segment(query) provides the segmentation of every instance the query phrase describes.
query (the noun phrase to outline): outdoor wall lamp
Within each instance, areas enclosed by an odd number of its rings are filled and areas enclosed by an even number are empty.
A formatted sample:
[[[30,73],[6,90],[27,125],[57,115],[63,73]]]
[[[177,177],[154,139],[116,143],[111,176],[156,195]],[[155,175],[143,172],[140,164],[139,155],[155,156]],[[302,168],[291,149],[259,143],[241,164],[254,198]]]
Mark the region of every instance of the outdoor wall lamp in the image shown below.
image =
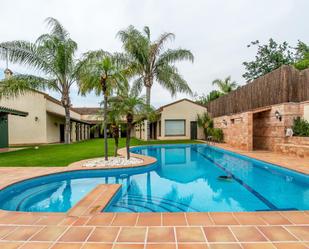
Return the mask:
[[[277,120],[282,121],[282,116],[279,112],[278,109],[275,113],[276,119],[279,119]]]

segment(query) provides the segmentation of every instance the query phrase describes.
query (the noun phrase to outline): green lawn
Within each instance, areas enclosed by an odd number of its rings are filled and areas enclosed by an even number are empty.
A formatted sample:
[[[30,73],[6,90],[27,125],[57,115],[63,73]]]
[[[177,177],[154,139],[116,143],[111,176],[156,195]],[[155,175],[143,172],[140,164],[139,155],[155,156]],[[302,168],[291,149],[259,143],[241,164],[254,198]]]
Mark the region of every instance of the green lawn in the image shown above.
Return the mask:
[[[103,156],[104,146],[103,139],[93,139],[88,141],[79,142],[68,145],[63,144],[55,145],[45,145],[39,146],[39,149],[34,149],[34,147],[30,147],[26,149],[18,151],[4,153],[0,153],[0,167],[9,166],[66,166],[74,162],[85,159]],[[164,144],[187,143],[196,143],[196,141],[181,140],[173,141],[147,141],[149,142],[138,140],[133,138],[131,141],[131,146],[137,145],[154,144]],[[108,139],[108,145],[109,155],[113,155],[114,147],[114,143],[113,139]],[[119,142],[119,147],[121,148],[125,146],[125,140],[123,137]]]

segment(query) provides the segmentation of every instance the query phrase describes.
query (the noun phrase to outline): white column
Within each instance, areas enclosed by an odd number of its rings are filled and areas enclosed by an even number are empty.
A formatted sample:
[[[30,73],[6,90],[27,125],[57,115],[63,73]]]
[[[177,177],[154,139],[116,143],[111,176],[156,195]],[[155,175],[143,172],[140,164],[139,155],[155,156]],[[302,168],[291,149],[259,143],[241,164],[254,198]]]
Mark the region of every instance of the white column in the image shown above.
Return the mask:
[[[74,142],[76,141],[76,122],[72,122],[71,131],[71,141]]]
[[[85,140],[85,126],[86,125],[82,124],[82,140]]]
[[[78,122],[76,125],[77,128],[76,133],[77,131],[77,136],[76,137],[77,141],[80,141],[80,125]]]
[[[144,133],[143,139],[146,140],[147,140],[148,134],[147,125],[148,121],[146,120],[144,120],[143,125],[143,131],[144,129],[143,135]]]

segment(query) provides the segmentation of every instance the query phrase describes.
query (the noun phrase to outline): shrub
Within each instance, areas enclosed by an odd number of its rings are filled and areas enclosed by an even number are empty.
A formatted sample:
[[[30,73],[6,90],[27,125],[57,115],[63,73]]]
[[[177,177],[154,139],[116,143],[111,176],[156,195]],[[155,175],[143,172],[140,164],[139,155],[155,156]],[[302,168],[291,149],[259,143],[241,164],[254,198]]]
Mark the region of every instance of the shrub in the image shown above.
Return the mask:
[[[222,129],[213,127],[214,125],[213,119],[209,116],[209,114],[205,112],[201,115],[198,114],[197,117],[197,122],[198,126],[203,128],[204,133],[206,141],[210,136],[214,142],[223,142],[223,138],[224,138]]]
[[[207,137],[211,135],[211,130],[213,127],[213,121],[212,119],[207,112],[204,112],[204,113],[200,115],[199,113],[197,116],[197,123],[199,127],[203,128],[204,133],[205,137],[206,140],[207,138]]]
[[[223,130],[219,128],[212,128],[211,130],[211,134],[214,141],[217,142],[223,142],[224,138]]]
[[[298,70],[303,70],[309,68],[309,59],[307,58],[305,59],[304,59],[294,64],[295,68],[300,69]]]
[[[309,123],[308,121],[303,119],[299,117],[297,117],[294,121],[292,128],[293,132],[295,136],[309,136]]]

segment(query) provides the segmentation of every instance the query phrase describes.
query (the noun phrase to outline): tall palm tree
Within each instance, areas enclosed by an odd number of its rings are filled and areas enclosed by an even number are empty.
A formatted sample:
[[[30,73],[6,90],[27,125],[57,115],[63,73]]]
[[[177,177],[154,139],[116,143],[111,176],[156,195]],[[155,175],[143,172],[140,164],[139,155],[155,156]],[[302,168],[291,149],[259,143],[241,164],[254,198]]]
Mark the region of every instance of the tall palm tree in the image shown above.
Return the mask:
[[[117,97],[111,98],[111,102],[113,102],[115,108],[117,108],[121,113],[121,114],[125,116],[127,124],[126,139],[126,149],[127,159],[130,159],[130,149],[129,151],[130,145],[131,133],[133,126],[133,121],[139,118],[143,118],[148,117],[148,113],[152,113],[153,109],[147,105],[144,96],[139,96],[139,91],[135,91],[137,90],[128,86],[122,90]]]
[[[193,94],[187,83],[179,73],[175,63],[176,62],[184,60],[188,60],[193,62],[194,58],[193,54],[189,50],[183,49],[164,49],[164,47],[168,41],[173,40],[176,36],[172,33],[162,33],[157,40],[153,41],[151,39],[150,31],[149,27],[145,26],[142,33],[133,26],[129,26],[126,30],[121,30],[117,34],[123,44],[124,49],[128,55],[131,61],[131,67],[137,77],[134,83],[134,88],[141,90],[143,86],[146,87],[146,102],[148,106],[150,106],[151,94],[151,89],[155,81],[170,92],[173,96],[178,92]],[[147,121],[147,139],[149,139],[149,124]]]
[[[108,112],[108,121],[110,124],[110,128],[112,136],[114,139],[115,145],[114,156],[116,157],[118,153],[119,141],[119,131],[120,133],[119,127],[121,123],[121,113],[119,109],[115,106],[111,105]]]
[[[5,42],[0,43],[0,58],[4,59],[8,58],[11,62],[28,66],[33,69],[40,71],[44,76],[40,77],[33,75],[26,75],[20,74],[1,81],[0,97],[18,96],[34,89],[39,90],[51,89],[56,91],[61,94],[61,103],[65,110],[65,143],[70,143],[70,109],[71,105],[70,94],[70,88],[75,81],[78,69],[75,58],[75,53],[77,49],[77,43],[71,39],[66,29],[62,26],[58,20],[50,17],[46,19],[50,32],[40,36],[34,43],[22,40]]]
[[[90,92],[94,91],[98,95],[103,95],[103,102],[104,106],[103,111],[104,147],[104,154],[105,160],[108,160],[108,150],[107,133],[107,129],[108,97],[115,91],[120,89],[128,83],[125,77],[125,71],[122,64],[120,59],[122,55],[115,54],[111,54],[102,50],[92,51],[85,54],[79,64],[80,65],[78,75],[78,83],[80,92],[83,96]]]
[[[220,79],[215,79],[212,83],[212,85],[216,85],[219,89],[222,94],[226,94],[236,89],[238,86],[236,82],[231,80],[231,76],[229,76],[222,80]]]

